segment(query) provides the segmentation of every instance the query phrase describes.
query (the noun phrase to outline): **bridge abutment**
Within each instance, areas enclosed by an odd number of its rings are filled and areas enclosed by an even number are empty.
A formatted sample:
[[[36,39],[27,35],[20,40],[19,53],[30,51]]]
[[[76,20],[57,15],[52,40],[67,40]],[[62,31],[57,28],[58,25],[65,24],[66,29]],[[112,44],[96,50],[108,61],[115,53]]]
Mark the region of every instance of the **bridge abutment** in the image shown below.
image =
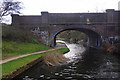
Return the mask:
[[[88,46],[92,47],[99,48],[101,44],[101,39],[99,37],[95,36],[90,36],[89,39]]]

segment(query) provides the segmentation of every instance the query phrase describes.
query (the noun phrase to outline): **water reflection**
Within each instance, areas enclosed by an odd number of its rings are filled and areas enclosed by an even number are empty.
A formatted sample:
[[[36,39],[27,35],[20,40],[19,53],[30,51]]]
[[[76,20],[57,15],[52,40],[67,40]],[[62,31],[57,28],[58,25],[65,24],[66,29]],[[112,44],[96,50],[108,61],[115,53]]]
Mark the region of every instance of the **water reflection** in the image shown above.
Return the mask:
[[[67,62],[72,62],[79,58],[80,59],[83,57],[81,56],[85,50],[85,46],[84,48],[83,45],[77,44],[70,44],[64,41],[58,40],[55,41],[57,42],[61,42],[65,43],[67,47],[68,47],[70,51],[68,53],[64,54],[65,57],[70,59],[71,60]]]

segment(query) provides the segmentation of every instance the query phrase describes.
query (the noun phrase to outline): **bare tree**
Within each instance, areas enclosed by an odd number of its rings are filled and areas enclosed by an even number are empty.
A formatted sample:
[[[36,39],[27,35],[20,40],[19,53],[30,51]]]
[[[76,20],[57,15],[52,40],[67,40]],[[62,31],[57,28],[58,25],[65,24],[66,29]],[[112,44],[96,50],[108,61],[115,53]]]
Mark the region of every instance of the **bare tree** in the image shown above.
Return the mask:
[[[1,21],[3,16],[6,16],[10,14],[16,13],[20,13],[21,8],[22,10],[21,2],[20,2],[13,0],[3,0],[2,2],[1,0],[0,7],[0,21]]]

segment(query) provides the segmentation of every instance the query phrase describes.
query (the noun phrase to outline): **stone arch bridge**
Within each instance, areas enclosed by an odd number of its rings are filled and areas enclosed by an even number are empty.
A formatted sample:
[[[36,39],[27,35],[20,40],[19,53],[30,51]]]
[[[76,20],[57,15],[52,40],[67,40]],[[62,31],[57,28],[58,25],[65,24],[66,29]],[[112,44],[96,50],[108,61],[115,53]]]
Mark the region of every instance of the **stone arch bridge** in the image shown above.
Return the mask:
[[[113,9],[107,9],[106,12],[102,13],[55,13],[41,12],[41,15],[22,15],[12,14],[12,23],[11,25],[15,27],[27,27],[32,29],[32,32],[39,34],[41,37],[42,35],[41,39],[44,44],[51,46],[55,46],[56,35],[63,31],[68,30],[77,30],[83,32],[87,35],[88,35],[89,39],[89,46],[95,47],[99,47],[102,43],[102,41],[110,37],[120,36],[118,31],[120,30],[119,21],[120,23],[120,11],[116,11]]]

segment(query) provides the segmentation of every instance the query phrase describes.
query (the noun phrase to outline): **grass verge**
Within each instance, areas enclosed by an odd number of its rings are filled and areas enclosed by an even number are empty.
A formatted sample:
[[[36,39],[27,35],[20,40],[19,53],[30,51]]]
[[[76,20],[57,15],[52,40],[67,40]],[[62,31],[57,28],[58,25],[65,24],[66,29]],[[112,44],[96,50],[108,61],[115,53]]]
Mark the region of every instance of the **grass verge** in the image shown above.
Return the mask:
[[[62,48],[57,50],[51,51],[53,52],[60,53],[64,53],[69,51],[69,49],[67,48]]]
[[[63,42],[58,42],[56,43],[65,44],[64,42]]]
[[[61,53],[68,52],[69,50],[70,49],[63,48],[61,49],[60,49],[52,51],[46,52],[46,53],[36,54],[31,55],[21,58],[11,61],[7,62],[8,63],[3,63],[2,66],[2,77],[4,75],[8,75],[9,74],[17,69],[19,69],[21,67],[34,60],[47,53],[50,53],[54,52]]]
[[[11,57],[20,55],[33,52],[39,51],[47,49],[48,49],[50,48],[43,45],[39,44],[27,43],[21,43],[10,41],[6,42],[8,41],[2,41],[2,58],[3,60]]]

